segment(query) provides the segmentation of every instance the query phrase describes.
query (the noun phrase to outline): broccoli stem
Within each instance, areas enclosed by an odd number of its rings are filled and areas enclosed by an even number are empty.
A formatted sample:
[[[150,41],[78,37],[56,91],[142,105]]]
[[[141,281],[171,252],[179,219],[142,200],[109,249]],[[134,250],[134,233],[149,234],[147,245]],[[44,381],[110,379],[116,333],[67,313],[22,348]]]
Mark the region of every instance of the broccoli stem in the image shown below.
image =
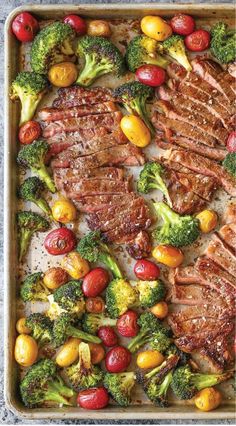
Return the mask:
[[[58,392],[58,387],[53,384],[50,383],[44,397],[45,401],[51,401],[55,402],[59,404],[68,405],[66,406],[71,406],[74,404],[72,404],[66,399],[61,395]]]
[[[132,339],[128,346],[129,351],[132,353],[136,352],[140,347],[147,343],[148,343],[149,339],[149,335],[148,337],[147,332],[146,330],[144,331],[139,332],[139,334]]]
[[[48,172],[45,165],[41,164],[41,167],[38,169],[32,167],[32,171],[34,171],[46,185],[50,191],[50,192],[54,193],[56,192],[56,188],[54,183],[52,180],[52,179],[48,173]]]
[[[166,204],[162,202],[157,202],[159,203],[153,203],[155,209],[157,213],[162,219],[166,224],[172,224],[179,221],[179,215],[170,209]]]
[[[99,337],[95,336],[93,336],[81,330],[74,328],[76,327],[70,326],[67,328],[67,332],[68,336],[72,336],[80,339],[94,343],[101,343],[101,339]]]
[[[27,252],[28,247],[29,243],[32,234],[32,230],[22,229],[20,231],[20,237],[19,254],[19,261],[21,261],[24,257]]]
[[[53,216],[52,215],[51,210],[47,202],[47,201],[42,198],[38,199],[35,199],[34,201],[37,206],[45,213],[49,216],[51,220],[53,220]]]
[[[97,63],[96,56],[94,55],[90,56],[86,55],[85,58],[85,65],[82,71],[78,77],[76,81],[76,84],[78,84],[84,87],[87,87],[91,85],[96,79],[98,77],[106,72],[110,71],[111,66],[106,64],[106,62],[102,63],[102,61],[99,66]]]
[[[152,135],[154,135],[155,131],[155,130],[152,124],[148,118],[148,116],[146,108],[146,102],[143,100],[141,100],[139,104],[139,102],[135,102],[136,108],[136,110],[146,125],[149,129]]]
[[[106,265],[112,272],[115,278],[122,278],[123,276],[121,271],[115,260],[111,255],[107,253],[101,252],[99,255],[99,257],[100,261]]]
[[[194,373],[194,374],[191,378],[191,380],[192,382],[199,391],[207,387],[215,386],[216,385],[221,382],[222,382],[222,374],[206,374]]]
[[[37,99],[38,98],[34,96],[34,97],[28,95],[26,96],[22,96],[21,101],[21,114],[20,121],[19,125],[21,126],[24,123],[28,121],[33,117],[40,100],[41,100],[41,98]]]
[[[56,376],[57,380],[58,378],[58,383],[57,381],[53,382],[53,386],[58,392],[59,393],[66,397],[70,398],[74,395],[74,391],[66,386],[64,384],[60,376]]]
[[[154,177],[152,174],[148,174],[148,175],[150,178],[151,179],[155,179],[155,183],[151,182],[150,181],[149,185],[151,188],[160,190],[162,192],[166,199],[168,204],[172,207],[172,202],[169,195],[168,191],[160,175],[159,174],[155,174]]]

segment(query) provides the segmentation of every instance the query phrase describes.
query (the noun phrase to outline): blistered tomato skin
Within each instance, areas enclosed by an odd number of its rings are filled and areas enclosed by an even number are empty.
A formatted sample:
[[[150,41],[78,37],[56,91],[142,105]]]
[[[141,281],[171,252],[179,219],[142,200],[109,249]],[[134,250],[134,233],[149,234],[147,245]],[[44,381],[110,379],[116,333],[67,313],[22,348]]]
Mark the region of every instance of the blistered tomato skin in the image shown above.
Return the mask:
[[[200,52],[205,50],[209,48],[210,44],[210,33],[205,30],[201,29],[195,31],[191,34],[185,37],[185,45],[188,50],[195,52]]]
[[[236,131],[232,131],[228,137],[226,144],[226,145],[228,152],[236,152]]]
[[[183,262],[184,258],[183,252],[178,248],[168,245],[157,245],[153,250],[152,254],[155,260],[167,266],[172,267],[177,267]]]
[[[170,37],[172,33],[172,29],[170,25],[164,20],[161,17],[157,16],[145,16],[141,21],[141,29],[145,35],[158,41],[163,41]]]
[[[220,392],[218,390],[213,387],[209,387],[200,391],[196,396],[194,400],[195,404],[196,407],[202,411],[207,412],[216,409],[220,404],[222,400],[222,396]]]
[[[164,69],[156,65],[149,64],[151,65],[144,65],[140,67],[137,69],[135,74],[137,79],[142,83],[149,86],[154,87],[155,87],[159,86],[165,82],[166,77],[166,73]]]
[[[137,335],[139,330],[139,327],[137,322],[138,318],[138,314],[135,311],[129,310],[126,312],[118,318],[117,323],[117,327],[119,334],[125,337],[133,337]]]
[[[134,272],[137,278],[141,280],[148,281],[157,280],[160,275],[160,270],[158,266],[154,263],[150,261],[145,259],[141,259],[136,262],[134,268]]]
[[[66,271],[72,278],[77,280],[82,278],[89,272],[90,268],[89,264],[86,260],[82,258],[78,252],[74,251],[69,253],[62,259],[61,264],[62,268],[66,270]]]
[[[111,326],[103,326],[99,328],[98,332],[98,336],[102,341],[104,345],[108,347],[112,347],[114,346],[118,343],[118,339],[116,334],[114,330]]]
[[[97,388],[93,388],[81,391],[78,395],[77,398],[77,402],[80,407],[84,409],[91,410],[96,410],[104,408],[108,405],[109,401],[109,396],[107,390],[103,387],[99,387]]]
[[[86,32],[86,23],[82,18],[77,15],[73,14],[69,14],[71,15],[67,15],[63,20],[64,23],[68,24],[76,31],[77,35],[84,35]]]
[[[70,252],[75,248],[76,244],[76,238],[74,232],[69,229],[64,227],[52,231],[48,234],[44,242],[44,246],[48,253],[54,255],[60,255],[65,254]]]
[[[58,288],[62,285],[69,281],[69,276],[65,270],[59,267],[52,267],[45,272],[43,279],[43,281],[47,288],[54,290]]]
[[[67,87],[74,83],[77,78],[78,74],[78,70],[76,66],[76,65],[71,62],[61,62],[63,63],[56,64],[51,67],[48,73],[48,78],[51,83],[52,84],[57,87]]]
[[[20,127],[18,136],[19,138],[20,143],[24,145],[30,144],[35,140],[39,138],[41,134],[41,128],[38,122],[32,120],[25,123]]]
[[[12,30],[17,39],[22,42],[29,42],[33,40],[36,34],[39,30],[39,26],[38,22],[30,13],[26,12],[23,12],[18,15],[17,15],[13,21],[12,26]]]
[[[53,218],[57,221],[62,223],[65,224],[72,222],[76,219],[77,213],[76,209],[74,205],[71,201],[64,199],[62,200],[58,200],[53,204],[52,208],[52,212]]]
[[[104,300],[100,297],[96,296],[98,297],[88,297],[86,300],[86,311],[92,313],[100,313],[104,312],[105,308],[105,304]]]
[[[116,346],[107,352],[105,360],[105,365],[108,372],[113,373],[119,373],[125,371],[128,367],[131,362],[131,354],[129,350],[122,346]]]
[[[180,35],[186,36],[190,34],[194,31],[195,27],[195,22],[193,18],[189,15],[183,14],[177,14],[172,18],[170,22],[173,32]]]
[[[108,272],[103,268],[99,267],[93,269],[85,276],[83,280],[82,287],[83,292],[86,297],[95,297],[101,294],[106,288],[110,280]]]
[[[20,334],[17,338],[15,343],[15,347],[14,351],[15,359],[17,363],[24,367],[28,367],[34,364],[37,359],[38,353],[38,347],[36,341],[30,336],[26,334]]]
[[[91,360],[92,364],[96,364],[94,365],[101,363],[101,362],[105,357],[105,351],[102,345],[100,344],[93,343],[89,342],[89,346],[91,355]]]

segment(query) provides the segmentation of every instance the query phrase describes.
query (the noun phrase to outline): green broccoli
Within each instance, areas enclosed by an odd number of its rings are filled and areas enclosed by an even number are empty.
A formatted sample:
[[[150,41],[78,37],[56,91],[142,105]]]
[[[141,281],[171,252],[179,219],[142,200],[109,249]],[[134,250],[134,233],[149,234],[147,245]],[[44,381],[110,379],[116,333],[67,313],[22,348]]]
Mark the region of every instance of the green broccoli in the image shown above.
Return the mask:
[[[147,162],[141,171],[139,175],[139,178],[137,184],[137,188],[138,192],[146,194],[152,189],[156,189],[161,191],[165,197],[170,207],[172,207],[172,202],[169,196],[168,190],[166,185],[163,179],[163,176],[165,171],[163,167],[159,164],[156,162]]]
[[[22,211],[17,213],[17,222],[19,238],[19,260],[22,260],[26,253],[32,236],[36,232],[44,232],[48,230],[50,225],[48,221],[45,218],[38,214],[30,211]]]
[[[173,391],[177,398],[182,399],[180,400],[191,399],[199,391],[207,387],[211,387],[216,385],[226,380],[232,376],[232,371],[227,371],[221,374],[211,374],[197,373],[193,373],[188,365],[184,366],[181,366],[174,371],[172,384],[171,385]]]
[[[53,331],[53,323],[48,317],[41,313],[34,313],[29,315],[26,319],[25,323],[27,327],[31,330],[31,334],[33,338],[37,341],[40,347],[44,345],[52,342],[53,338],[52,329]]]
[[[93,36],[86,35],[80,38],[77,45],[77,53],[79,58],[83,58],[85,63],[83,68],[77,79],[76,83],[80,85],[85,87],[89,86],[99,77],[103,75],[111,72],[115,73],[118,77],[124,74],[125,68],[124,60],[118,48],[109,40],[103,37]]]
[[[236,178],[236,152],[230,152],[232,153],[228,153],[223,161],[223,166],[230,174]]]
[[[73,326],[73,319],[70,314],[64,313],[63,313],[54,321],[53,330],[53,339],[56,347],[61,346],[65,342],[68,337],[75,337],[89,342],[96,343],[101,343],[101,339],[96,336],[87,333]]]
[[[71,60],[71,55],[74,55],[72,44],[76,34],[72,27],[70,25],[60,22],[55,22],[43,28],[36,36],[33,41],[31,50],[30,55],[31,66],[34,71],[40,74],[47,74],[50,67],[55,64],[66,61]]]
[[[73,389],[78,392],[82,389],[86,389],[97,386],[102,380],[103,378],[103,371],[98,366],[91,364],[91,357],[89,345],[83,342],[79,343],[79,361],[66,368],[65,371],[69,382]]]
[[[80,253],[81,257],[91,262],[100,262],[104,264],[107,268],[111,270],[112,274],[117,278],[122,278],[122,273],[116,260],[112,255],[108,246],[102,241],[102,237],[100,231],[91,231],[85,236],[81,239],[77,247],[77,251]]]
[[[35,177],[30,177],[25,180],[22,184],[19,189],[19,197],[25,201],[33,202],[34,203],[45,213],[51,218],[49,219],[53,219],[51,210],[47,202],[42,196],[42,192],[43,192],[45,188],[43,183],[38,177],[34,176]]]
[[[190,215],[181,216],[177,213],[172,210],[169,206],[162,202],[155,202],[153,204],[157,214],[163,221],[163,225],[155,229],[152,234],[154,239],[158,241],[159,244],[169,244],[176,247],[180,247],[192,244],[200,235],[199,223],[198,219]]]
[[[114,96],[117,101],[123,104],[127,111],[131,113],[137,113],[142,119],[151,132],[152,133],[155,131],[149,117],[146,106],[147,100],[154,96],[154,89],[148,86],[136,81],[132,81],[124,84],[114,90]]]
[[[122,373],[106,373],[105,375],[103,384],[111,395],[114,400],[121,406],[127,407],[131,402],[131,393],[133,388],[135,384],[135,374],[132,372],[126,372]]]
[[[172,355],[176,355],[179,357],[178,364],[179,365],[186,365],[191,358],[191,355],[180,350],[175,344],[171,344],[167,349],[165,352],[165,356],[169,357]]]
[[[24,146],[20,151],[17,158],[18,164],[26,168],[31,168],[32,172],[37,174],[39,177],[45,184],[52,193],[56,192],[55,184],[49,174],[45,165],[45,159],[49,149],[49,145],[46,141],[42,140],[36,140],[32,144]]]
[[[104,314],[94,313],[88,313],[83,316],[82,323],[82,327],[85,332],[95,335],[100,327],[103,326],[115,326],[116,324],[116,319],[112,319],[103,315]]]
[[[132,286],[137,292],[139,296],[139,302],[141,307],[145,308],[152,307],[154,304],[159,302],[164,299],[164,298],[166,291],[164,283],[160,280],[150,281],[143,281],[139,280],[141,281],[129,281]]]
[[[138,298],[136,292],[127,280],[117,278],[111,281],[108,286],[106,290],[106,302],[107,310],[111,318],[117,318],[125,312],[130,308],[138,305]]]
[[[21,110],[20,125],[32,119],[35,113],[37,107],[44,95],[48,89],[48,83],[47,78],[38,74],[33,72],[23,71],[25,72],[20,72],[12,83],[10,97],[13,101],[19,99],[21,103]]]
[[[236,56],[236,34],[235,29],[229,29],[227,24],[222,22],[217,22],[211,30],[211,52],[217,59],[220,63],[226,64],[235,60]]]
[[[138,35],[131,40],[127,48],[126,53],[126,60],[128,67],[131,72],[135,72],[140,66],[147,64],[152,64],[157,65],[163,68],[167,68],[169,61],[167,58],[162,55],[163,49],[160,43],[153,39],[143,35]]]
[[[177,35],[172,35],[172,36],[166,39],[162,44],[165,52],[172,58],[175,60],[184,67],[187,71],[191,71],[192,67],[187,57],[183,38],[181,36]]]
[[[74,395],[74,392],[65,385],[62,379],[56,372],[56,366],[52,360],[48,359],[42,359],[30,367],[20,384],[20,391],[21,397],[23,402],[26,407],[33,408],[49,402],[49,403],[53,402],[61,405],[73,405],[67,400]]]
[[[73,280],[68,282],[54,291],[53,295],[50,295],[48,298],[50,305],[50,307],[47,313],[50,318],[53,319],[57,318],[57,316],[64,312],[78,316],[82,315],[85,311],[85,303],[84,296],[82,290],[82,286],[81,288],[82,282],[80,281]]]
[[[20,292],[21,297],[24,302],[31,301],[45,301],[49,300],[47,298],[50,293],[46,286],[44,286],[41,272],[36,272],[38,273],[29,274],[23,282]]]

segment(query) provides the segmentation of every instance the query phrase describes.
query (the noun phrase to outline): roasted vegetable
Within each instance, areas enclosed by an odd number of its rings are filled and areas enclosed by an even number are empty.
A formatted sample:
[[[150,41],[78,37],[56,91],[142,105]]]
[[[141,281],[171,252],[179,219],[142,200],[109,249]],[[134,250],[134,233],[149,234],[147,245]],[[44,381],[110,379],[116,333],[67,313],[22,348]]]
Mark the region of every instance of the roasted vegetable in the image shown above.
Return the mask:
[[[22,260],[26,253],[27,252],[31,237],[34,233],[39,231],[43,232],[47,231],[50,225],[48,221],[45,218],[38,214],[30,211],[22,211],[17,213],[17,222],[19,238],[19,260]]]
[[[31,301],[47,301],[48,295],[50,295],[50,293],[48,289],[44,286],[43,281],[42,273],[40,272],[39,272],[28,275],[23,282],[20,292],[21,297],[24,302]]]
[[[105,316],[102,314],[90,313],[84,315],[82,321],[82,326],[84,331],[91,334],[96,334],[99,328],[103,326],[115,326],[116,324],[116,320]]]
[[[232,152],[234,153],[228,153],[223,161],[223,166],[230,174],[236,178],[236,152]]]
[[[217,22],[211,30],[211,52],[217,59],[220,63],[226,64],[235,60],[236,56],[236,34],[235,29],[229,29],[227,24],[223,22]]]
[[[161,191],[166,199],[170,207],[172,207],[172,202],[169,196],[168,190],[166,185],[163,179],[163,176],[165,172],[164,168],[159,164],[155,162],[147,162],[141,171],[139,177],[137,184],[137,188],[139,192],[147,194],[147,193],[153,189],[156,189]]]
[[[77,316],[81,316],[85,311],[85,302],[83,293],[81,288],[82,282],[73,280],[75,281],[70,281],[60,287],[54,291],[53,295],[49,296],[50,307],[47,313],[50,318],[54,319],[64,311]]]
[[[104,385],[115,401],[121,406],[127,407],[131,402],[131,396],[132,390],[135,384],[135,376],[134,372],[125,372],[123,373],[106,373],[104,379]]]
[[[14,356],[17,363],[23,367],[29,367],[35,363],[38,357],[38,347],[37,343],[34,338],[27,334],[21,334],[17,336],[15,343],[14,352]]]
[[[30,177],[25,180],[22,184],[19,189],[19,197],[25,201],[33,202],[35,204],[45,213],[52,219],[52,213],[50,208],[47,202],[43,196],[42,195],[43,192],[45,188],[43,183],[38,177],[34,176],[35,177]]]
[[[66,313],[62,313],[54,322],[53,329],[53,338],[55,346],[60,346],[65,343],[66,339],[69,337],[75,337],[89,342],[96,343],[101,343],[101,339],[96,336],[86,333],[79,329],[74,326],[73,325],[73,319],[70,315]]]
[[[172,58],[175,60],[184,67],[187,71],[191,71],[192,67],[187,57],[183,38],[179,35],[173,35],[164,41],[163,44],[164,51]]]
[[[169,63],[168,59],[162,56],[163,49],[161,45],[155,40],[146,36],[142,35],[138,35],[132,39],[128,45],[126,52],[126,60],[128,67],[131,72],[135,72],[141,65],[148,64],[152,64],[157,65],[163,68],[167,68],[168,63]]]
[[[26,319],[26,326],[31,330],[31,334],[33,338],[37,341],[40,347],[44,345],[52,342],[53,338],[52,330],[53,328],[53,323],[48,317],[41,313],[31,313]]]
[[[137,291],[139,299],[140,306],[144,308],[152,307],[154,304],[160,301],[164,298],[166,291],[164,283],[160,280],[148,281],[139,280],[141,281],[130,281],[131,284],[133,288]]]
[[[117,278],[111,281],[107,288],[106,293],[106,300],[107,310],[111,318],[117,318],[125,312],[130,308],[138,305],[138,300],[136,292],[127,280]]]

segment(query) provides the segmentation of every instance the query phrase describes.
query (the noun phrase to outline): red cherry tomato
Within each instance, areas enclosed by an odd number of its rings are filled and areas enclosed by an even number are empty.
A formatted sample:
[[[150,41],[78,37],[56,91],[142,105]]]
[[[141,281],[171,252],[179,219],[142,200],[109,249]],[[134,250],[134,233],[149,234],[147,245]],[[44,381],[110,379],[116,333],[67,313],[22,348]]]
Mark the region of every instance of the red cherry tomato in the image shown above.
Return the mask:
[[[35,121],[28,121],[20,127],[18,136],[21,144],[29,144],[40,137],[41,133],[41,128],[39,123]]]
[[[26,12],[23,12],[18,15],[15,18],[12,23],[12,30],[17,39],[22,42],[29,42],[33,40],[36,34],[39,30],[39,26],[38,22],[30,13]]]
[[[108,351],[106,355],[105,361],[105,365],[108,372],[113,373],[119,373],[125,371],[128,367],[131,361],[131,354],[129,350],[122,346],[116,346]]]
[[[193,18],[190,16],[185,14],[181,14],[181,13],[176,15],[171,19],[170,23],[173,31],[174,32],[177,34],[186,36],[190,34],[194,31],[195,26],[195,22]]]
[[[135,311],[129,310],[117,319],[117,327],[119,334],[125,337],[133,337],[137,335],[139,330],[139,327],[137,323],[138,318],[138,314]]]
[[[136,262],[134,268],[134,272],[137,278],[144,280],[150,281],[155,280],[160,276],[160,270],[158,266],[154,263],[145,259],[141,259]]]
[[[236,131],[232,131],[228,137],[226,144],[227,150],[230,152],[236,152]]]
[[[97,388],[93,388],[85,390],[82,391],[78,393],[77,400],[78,405],[84,409],[93,410],[101,409],[107,406],[109,402],[109,396],[107,390],[103,387],[99,387]]]
[[[107,286],[109,282],[109,276],[108,272],[104,269],[100,267],[97,267],[89,272],[84,278],[83,280],[82,287],[83,292],[86,297],[95,297],[99,295],[104,291]]]
[[[185,37],[185,44],[188,50],[192,51],[197,52],[203,51],[209,48],[210,44],[210,33],[205,30],[201,29],[195,31],[189,35]]]
[[[45,239],[44,244],[45,249],[47,250],[49,254],[56,255],[60,255],[65,254],[70,252],[75,248],[76,244],[76,238],[74,232],[69,229],[65,227],[64,227],[56,229],[50,232]]]
[[[102,341],[105,346],[110,347],[114,346],[118,343],[118,339],[116,334],[114,330],[111,326],[103,326],[99,328],[98,332],[98,336]]]
[[[77,15],[73,14],[69,14],[71,15],[67,15],[63,20],[64,23],[68,24],[75,30],[78,35],[84,35],[86,32],[86,23],[82,18]]]
[[[138,80],[142,83],[146,85],[154,87],[159,86],[164,83],[164,82],[166,78],[166,73],[164,69],[158,66],[150,64],[151,65],[144,65],[140,67],[137,69],[135,74]]]

